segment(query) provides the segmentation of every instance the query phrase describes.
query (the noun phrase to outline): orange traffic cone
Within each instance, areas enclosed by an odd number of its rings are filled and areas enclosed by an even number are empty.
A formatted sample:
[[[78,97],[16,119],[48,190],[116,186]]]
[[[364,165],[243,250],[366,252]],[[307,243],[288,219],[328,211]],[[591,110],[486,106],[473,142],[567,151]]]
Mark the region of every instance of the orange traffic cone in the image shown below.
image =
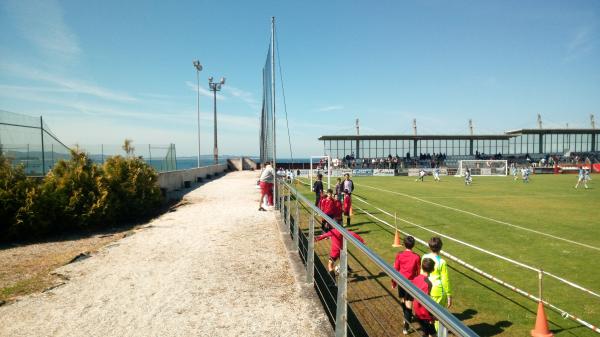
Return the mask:
[[[531,337],[553,337],[553,335],[550,331],[548,325],[546,316],[544,308],[542,301],[539,301],[538,306],[536,321],[534,330],[531,331]]]
[[[400,247],[402,246],[400,238],[400,234],[398,230],[396,230],[395,233],[394,242],[392,246],[395,247]]]

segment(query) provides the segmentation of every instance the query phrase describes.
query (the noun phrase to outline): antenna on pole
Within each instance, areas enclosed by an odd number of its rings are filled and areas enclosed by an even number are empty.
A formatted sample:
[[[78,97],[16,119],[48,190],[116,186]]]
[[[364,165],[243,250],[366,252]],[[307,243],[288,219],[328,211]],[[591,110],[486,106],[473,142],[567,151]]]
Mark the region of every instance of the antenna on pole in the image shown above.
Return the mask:
[[[542,122],[541,113],[540,115],[538,112],[537,117],[538,128],[540,129],[544,128],[542,126]]]
[[[413,126],[414,136],[417,136],[417,124],[416,119],[417,118],[413,119]]]
[[[472,136],[474,134],[473,130],[473,126],[472,119],[469,119],[469,125],[470,135]]]
[[[359,130],[359,120],[360,119],[356,118],[355,123],[356,131],[356,135],[358,136],[360,135]]]
[[[590,116],[591,128],[593,129],[597,128],[595,126],[595,118],[594,114],[590,114]]]

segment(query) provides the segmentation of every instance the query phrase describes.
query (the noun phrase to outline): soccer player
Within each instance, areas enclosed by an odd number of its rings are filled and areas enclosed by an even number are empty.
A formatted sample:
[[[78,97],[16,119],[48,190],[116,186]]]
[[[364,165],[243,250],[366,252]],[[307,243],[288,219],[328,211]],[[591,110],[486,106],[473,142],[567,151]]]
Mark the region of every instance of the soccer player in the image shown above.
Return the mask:
[[[515,182],[518,178],[518,171],[515,163],[511,163],[511,172],[514,179]]]
[[[321,173],[317,174],[317,180],[313,183],[313,187],[312,188],[315,194],[315,206],[320,207],[320,200],[323,193],[323,186],[322,179],[323,177]]]
[[[421,273],[412,280],[413,284],[425,293],[430,295],[434,286],[431,280],[431,274],[435,269],[435,263],[432,259],[423,257],[421,268]],[[435,319],[419,301],[415,300],[414,303],[414,315],[416,319],[421,327],[423,334],[423,336],[432,337],[436,336]]]
[[[524,183],[529,183],[530,168],[528,167],[524,167],[522,171],[522,178]]]
[[[339,259],[341,250],[343,246],[343,237],[341,233],[336,229],[332,229],[332,230],[319,236],[315,238],[315,241],[320,241],[324,239],[331,238],[331,243],[330,254],[328,262],[328,271],[333,280],[337,279],[336,278],[335,269],[335,262]],[[348,230],[349,233],[356,238],[362,243],[365,243],[364,239],[359,235],[352,231]],[[348,271],[352,273],[352,270],[348,265]]]
[[[439,166],[436,166],[433,171],[433,173],[434,181],[439,182],[440,180],[440,171]]]
[[[402,252],[397,253],[394,264],[394,268],[401,274],[409,280],[412,280],[419,275],[420,265],[420,256],[412,251],[415,243],[414,237],[410,236],[406,236],[403,241],[404,245],[406,249]],[[398,293],[401,303],[404,319],[403,330],[403,334],[407,336],[410,325],[409,324],[412,319],[412,304],[413,298],[402,287],[398,287]],[[392,289],[396,288],[397,286],[396,282],[392,279]]]
[[[467,168],[465,174],[465,185],[471,185],[472,181],[471,171],[470,168]]]
[[[575,186],[576,190],[578,188],[579,184],[583,182],[584,186],[587,190],[588,186],[587,187],[587,182],[589,175],[590,174],[586,174],[586,170],[582,167],[580,167],[578,176],[578,180]],[[587,177],[585,176],[587,175]]]
[[[452,304],[452,289],[446,261],[439,255],[443,244],[441,238],[436,236],[431,238],[428,243],[431,253],[423,255],[423,261],[427,258],[433,260],[435,264],[434,269],[429,275],[429,279],[432,283],[431,294],[432,299],[441,305],[450,308]],[[438,324],[436,321],[436,327]]]
[[[415,181],[419,181],[424,182],[424,178],[426,174],[426,173],[422,167],[421,170],[420,169],[418,177],[419,178],[415,179]]]

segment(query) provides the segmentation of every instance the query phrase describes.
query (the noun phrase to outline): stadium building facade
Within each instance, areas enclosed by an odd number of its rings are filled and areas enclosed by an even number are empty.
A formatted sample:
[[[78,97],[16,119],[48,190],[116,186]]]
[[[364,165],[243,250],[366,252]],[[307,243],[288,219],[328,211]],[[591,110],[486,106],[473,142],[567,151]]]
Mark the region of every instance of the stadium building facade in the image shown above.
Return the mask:
[[[473,156],[477,154],[511,156],[522,156],[527,154],[534,157],[546,154],[563,154],[569,152],[596,152],[600,150],[600,129],[569,129],[524,129],[509,131],[503,134],[491,135],[324,135],[318,139],[323,142],[324,154],[336,158],[341,158],[353,154],[355,158],[381,158],[390,155],[404,157],[417,157],[421,154],[443,153],[447,156],[457,156],[464,157]]]

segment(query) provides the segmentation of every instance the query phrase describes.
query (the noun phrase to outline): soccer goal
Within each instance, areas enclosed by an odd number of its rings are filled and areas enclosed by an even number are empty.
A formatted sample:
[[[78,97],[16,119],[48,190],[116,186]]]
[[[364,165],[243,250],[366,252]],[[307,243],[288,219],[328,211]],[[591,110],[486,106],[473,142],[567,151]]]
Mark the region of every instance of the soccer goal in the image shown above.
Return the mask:
[[[471,169],[471,176],[506,176],[508,172],[508,167],[507,160],[459,160],[458,165],[456,176],[464,176],[467,169]]]
[[[331,162],[331,156],[310,156],[310,169],[309,173],[310,183],[311,190],[313,185],[313,180],[316,179],[316,174],[313,178],[313,162],[315,159],[318,160],[317,163],[320,166],[325,163],[325,167],[317,168],[316,173],[321,173],[327,176],[327,189],[331,188],[330,187],[331,173],[332,169]]]

